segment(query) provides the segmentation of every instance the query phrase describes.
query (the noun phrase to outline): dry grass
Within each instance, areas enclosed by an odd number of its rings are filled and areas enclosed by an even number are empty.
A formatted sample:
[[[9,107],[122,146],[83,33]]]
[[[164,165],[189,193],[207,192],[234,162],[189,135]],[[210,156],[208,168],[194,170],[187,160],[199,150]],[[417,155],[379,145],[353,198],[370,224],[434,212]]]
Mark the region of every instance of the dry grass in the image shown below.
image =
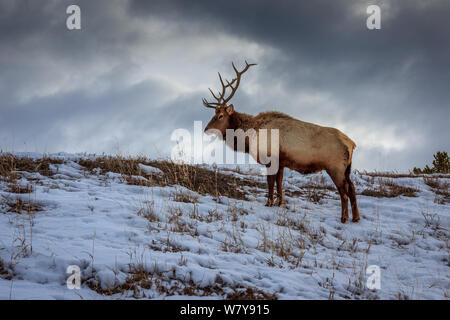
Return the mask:
[[[440,217],[438,214],[434,213],[430,213],[422,211],[421,213],[424,219],[424,226],[425,228],[429,228],[435,231],[437,231],[441,229],[442,228],[441,226]]]
[[[175,190],[172,192],[170,197],[172,201],[178,202],[189,203],[197,203],[199,198],[190,192],[187,192],[182,189],[183,188],[175,187]]]
[[[433,189],[440,189],[444,187],[448,189],[448,183],[441,183],[440,179],[436,177],[424,177],[423,179],[425,184],[429,186]]]
[[[271,254],[272,258],[267,261],[268,265],[273,266],[282,265],[278,262],[276,262],[275,257],[279,257],[291,266],[291,268],[297,268],[301,266],[306,269],[309,266],[304,265],[303,260],[304,256],[309,249],[316,251],[318,245],[322,245],[327,231],[322,227],[318,229],[313,228],[305,216],[293,218],[291,213],[286,210],[282,210],[276,214],[279,216],[276,225],[280,227],[276,232],[277,237],[270,237],[272,231],[269,225],[262,224],[256,229],[260,232],[262,239],[259,249],[264,252]]]
[[[318,204],[320,204],[322,200],[327,194],[327,193],[324,189],[312,186],[314,187],[310,188],[307,188],[306,195],[306,199],[311,202]]]
[[[303,197],[308,201],[313,203],[320,204],[324,198],[329,197],[329,191],[333,192],[337,192],[337,188],[333,185],[327,184],[325,176],[321,175],[308,180],[309,182],[300,186],[300,190],[293,190],[289,188],[285,188],[284,192],[286,196],[293,197]]]
[[[431,187],[436,196],[434,201],[437,203],[441,204],[450,203],[450,195],[449,191],[450,183],[446,181],[442,181],[439,177],[431,176],[433,177],[424,177],[424,183],[430,187]]]
[[[155,201],[153,200],[145,200],[140,203],[140,208],[138,208],[138,213],[137,211],[138,216],[142,216],[150,222],[157,222],[161,221],[159,216],[156,211],[155,206]]]
[[[109,172],[119,173],[124,176],[144,176],[144,172],[142,170],[139,166],[139,162],[144,164],[147,160],[145,157],[127,158],[120,156],[102,156],[89,159],[81,159],[77,160],[77,163],[93,173],[95,173],[95,169],[100,169],[102,174]]]
[[[14,155],[8,154],[0,154],[0,179],[5,181],[12,182],[16,182],[18,176],[17,171],[23,171],[32,173],[36,172],[42,175],[47,176],[51,176],[52,172],[49,165],[52,164],[61,164],[65,161],[59,159],[55,159],[44,156],[43,158],[37,159],[33,159],[26,157],[18,157]]]
[[[211,170],[198,165],[180,164],[165,160],[150,160],[144,157],[127,158],[119,156],[105,156],[92,159],[82,159],[78,160],[79,164],[94,173],[94,169],[99,168],[101,173],[112,172],[121,174],[126,183],[135,185],[146,186],[169,186],[176,185],[185,187],[202,195],[208,194],[215,197],[224,196],[237,199],[246,200],[248,195],[241,188],[245,186],[254,188],[259,187],[265,188],[265,184],[259,183],[251,179],[243,178],[239,178],[232,175],[222,173],[218,170]],[[145,165],[157,168],[161,170],[164,174],[147,174],[139,167],[139,163]],[[146,178],[142,179],[136,178],[137,176]],[[192,203],[192,198],[188,200]]]
[[[210,223],[222,220],[222,214],[220,213],[219,212],[217,208],[213,209],[215,210],[208,210],[208,215],[203,219],[208,223]]]
[[[227,207],[226,211],[232,215],[232,221],[235,222],[237,221],[239,216],[245,216],[249,214],[248,210],[247,210],[244,208],[237,205],[239,204],[235,202],[231,202]]]
[[[8,268],[5,262],[0,258],[0,277],[6,280],[12,280],[14,275],[11,269],[12,268]]]
[[[193,237],[198,237],[197,222],[190,219],[184,216],[184,212],[182,208],[177,206],[168,206],[168,223],[167,227],[170,231],[178,233],[183,233],[191,235]],[[194,212],[198,209],[194,204]]]
[[[387,172],[381,172],[375,171],[371,172],[363,171],[356,171],[357,174],[362,175],[373,177],[393,178],[414,178],[422,176],[423,175],[419,175],[412,173],[407,173]]]
[[[99,280],[93,275],[83,281],[89,288],[100,294],[109,296],[116,294],[129,296],[130,295],[134,298],[152,298],[151,295],[156,294],[164,296],[170,296],[179,295],[203,297],[208,296],[220,296],[226,299],[239,300],[277,300],[277,295],[255,288],[236,285],[227,286],[219,276],[216,279],[214,284],[205,286],[199,286],[192,281],[177,277],[175,269],[168,271],[150,271],[143,262],[133,262],[128,265],[128,276],[122,284],[113,286],[108,288],[104,288]],[[180,259],[180,265],[187,264],[186,260]]]
[[[222,196],[242,200],[248,200],[244,187],[265,189],[266,185],[251,178],[244,178],[222,173],[217,169],[212,170],[198,165],[180,164],[165,160],[152,160],[142,157],[102,156],[89,159],[79,159],[75,161],[90,172],[103,174],[110,172],[121,174],[126,184],[150,187],[155,186],[181,186],[203,195],[208,194],[218,198]],[[50,164],[63,164],[64,160],[45,157],[36,160],[25,157],[19,157],[8,154],[0,156],[0,179],[9,183],[11,193],[27,193],[32,192],[32,186],[22,187],[17,183],[19,171],[36,172],[46,176],[51,176]],[[188,202],[196,202],[192,196],[185,197],[186,193],[177,192],[173,196],[175,201]],[[138,164],[143,164],[160,169],[164,174],[147,174]]]
[[[381,172],[375,171],[371,172],[365,171],[360,171],[356,170],[355,173],[359,175],[364,175],[372,177],[394,178],[412,178],[429,177],[429,175],[425,174],[415,174],[411,172],[409,173],[399,173],[394,171],[392,172]],[[449,178],[450,176],[445,174],[434,174],[433,177],[444,178]]]
[[[18,197],[14,197],[14,198],[2,196],[4,204],[8,207],[7,212],[12,212],[20,214],[24,213],[31,214],[35,213],[36,212],[43,211],[43,206],[38,203],[34,201],[30,198],[26,201]]]
[[[277,300],[278,298],[276,294],[273,294],[267,293],[259,289],[251,288],[252,287],[249,287],[245,288],[235,288],[233,293],[227,295],[226,299],[229,300]]]
[[[414,188],[402,186],[397,184],[391,179],[384,179],[380,177],[378,180],[378,186],[374,188],[366,189],[361,192],[361,195],[376,197],[383,198],[381,197],[391,198],[400,196],[413,197],[417,197],[416,191],[417,193],[419,190]]]
[[[18,184],[20,183],[9,184],[9,188],[8,192],[13,193],[22,194],[31,193],[33,192],[33,188],[31,184],[27,184],[26,186],[22,186]]]
[[[128,184],[130,185],[143,186],[147,187],[151,187],[155,186],[155,183],[153,181],[149,181],[149,180],[142,177],[136,178],[138,177],[132,176],[123,176],[124,181]]]
[[[228,231],[226,239],[222,243],[222,251],[226,252],[239,253],[247,253],[247,248],[244,243],[241,232],[240,232],[236,222],[233,222],[232,226],[232,231]]]
[[[22,176],[21,172],[38,173],[42,175],[49,176],[53,174],[50,168],[50,164],[62,164],[64,160],[52,159],[48,157],[44,157],[39,159],[33,159],[26,157],[19,157],[9,154],[0,154],[0,181],[5,181],[8,185],[7,192],[17,194],[31,194],[33,191],[33,187],[29,182],[26,186],[20,185],[18,180]],[[42,211],[42,205],[32,201],[30,196],[27,202],[19,197],[14,197],[2,196],[2,203],[7,206],[7,212],[21,213],[25,212],[30,214],[38,211]],[[27,181],[34,180],[38,180],[38,178],[28,178]]]

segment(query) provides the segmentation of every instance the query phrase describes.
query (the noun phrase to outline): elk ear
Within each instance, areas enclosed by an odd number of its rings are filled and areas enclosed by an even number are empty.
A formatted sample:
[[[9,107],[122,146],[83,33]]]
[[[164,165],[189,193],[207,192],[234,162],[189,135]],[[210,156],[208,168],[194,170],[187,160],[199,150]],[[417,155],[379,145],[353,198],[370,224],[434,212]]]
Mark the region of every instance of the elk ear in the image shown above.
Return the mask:
[[[234,108],[233,104],[231,104],[226,107],[226,112],[230,115],[234,112]]]

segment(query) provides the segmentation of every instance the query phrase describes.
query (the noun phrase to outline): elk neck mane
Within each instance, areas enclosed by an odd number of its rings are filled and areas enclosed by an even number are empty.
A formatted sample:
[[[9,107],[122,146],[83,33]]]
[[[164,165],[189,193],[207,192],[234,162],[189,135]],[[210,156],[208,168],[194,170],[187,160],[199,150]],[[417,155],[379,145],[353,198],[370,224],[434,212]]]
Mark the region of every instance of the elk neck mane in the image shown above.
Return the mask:
[[[244,113],[237,112],[235,111],[230,117],[230,127],[235,130],[240,129],[246,131],[250,129],[254,129],[256,130],[263,127],[267,123],[277,118],[288,119],[294,119],[286,114],[280,112],[274,111],[262,112],[255,116]]]

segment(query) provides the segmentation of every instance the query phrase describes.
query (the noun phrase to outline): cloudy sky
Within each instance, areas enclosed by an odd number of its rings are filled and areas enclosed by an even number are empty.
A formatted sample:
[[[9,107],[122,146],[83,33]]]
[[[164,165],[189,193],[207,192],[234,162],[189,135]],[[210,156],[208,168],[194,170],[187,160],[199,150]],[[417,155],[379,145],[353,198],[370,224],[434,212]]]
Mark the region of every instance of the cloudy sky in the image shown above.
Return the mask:
[[[30,1],[0,0],[0,147],[3,151],[70,152],[140,154],[156,157],[168,156],[174,144],[169,137],[176,128],[193,129],[193,120],[209,121],[213,110],[202,107],[201,98],[209,95],[207,87],[218,87],[217,70],[227,77],[232,77],[231,60],[241,67],[245,59],[259,64],[245,74],[233,102],[238,111],[253,114],[269,110],[282,111],[302,120],[339,128],[357,143],[353,166],[358,169],[403,170],[431,162],[433,152],[440,150],[450,151],[450,0],[375,1],[271,1],[267,0],[213,1],[158,0],[144,1]],[[72,3],[81,7],[81,30],[66,29],[66,9]],[[381,30],[368,30],[366,7],[375,3],[381,7]]]

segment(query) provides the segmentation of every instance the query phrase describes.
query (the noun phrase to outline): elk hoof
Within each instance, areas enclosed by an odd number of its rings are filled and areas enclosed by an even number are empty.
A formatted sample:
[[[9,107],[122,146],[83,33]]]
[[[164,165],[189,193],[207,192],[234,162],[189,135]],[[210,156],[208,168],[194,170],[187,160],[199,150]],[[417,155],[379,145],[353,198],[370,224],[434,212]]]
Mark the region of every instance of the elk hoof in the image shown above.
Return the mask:
[[[276,204],[274,204],[278,207],[286,207],[285,202],[284,200],[277,200]]]
[[[352,222],[356,222],[360,221],[360,217],[359,216],[357,217],[353,217]]]
[[[348,219],[348,217],[341,217],[341,223],[346,223]]]
[[[272,207],[273,205],[273,201],[268,200],[266,204],[264,205],[267,207]]]

